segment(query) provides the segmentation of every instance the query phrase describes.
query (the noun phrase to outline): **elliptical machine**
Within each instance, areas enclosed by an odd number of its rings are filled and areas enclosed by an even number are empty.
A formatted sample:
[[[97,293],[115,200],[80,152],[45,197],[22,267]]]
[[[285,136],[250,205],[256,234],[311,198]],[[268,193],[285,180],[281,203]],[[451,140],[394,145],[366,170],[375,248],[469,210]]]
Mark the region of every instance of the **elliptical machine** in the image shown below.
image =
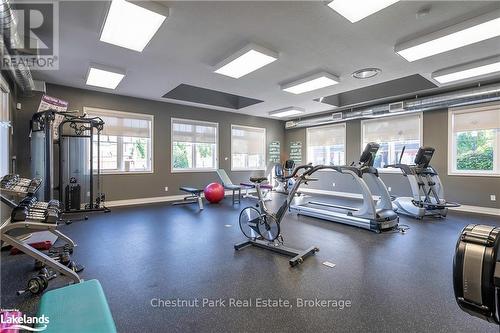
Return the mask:
[[[398,197],[393,201],[399,213],[419,219],[421,219],[426,216],[446,217],[447,213],[449,207],[460,207],[458,203],[447,202],[444,198],[444,190],[437,171],[429,164],[434,154],[435,149],[431,147],[420,147],[417,153],[414,161],[414,165],[401,164],[401,160],[404,154],[405,147],[403,147],[398,164],[386,165],[385,168],[399,168],[408,180],[411,188],[412,197]]]
[[[470,224],[464,228],[457,242],[453,265],[453,279],[455,298],[460,308],[471,315],[496,324],[500,324],[500,260],[499,256],[500,244],[500,227]]]

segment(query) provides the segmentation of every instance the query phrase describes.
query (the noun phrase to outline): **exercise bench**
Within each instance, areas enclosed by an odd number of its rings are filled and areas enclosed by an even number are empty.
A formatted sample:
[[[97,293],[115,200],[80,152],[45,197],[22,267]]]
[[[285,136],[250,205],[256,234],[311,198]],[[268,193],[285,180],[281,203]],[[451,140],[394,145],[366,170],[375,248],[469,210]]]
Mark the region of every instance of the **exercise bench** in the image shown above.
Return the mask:
[[[224,188],[224,189],[232,191],[232,204],[238,203],[238,205],[241,201],[241,191],[242,187],[238,185],[232,183],[232,182],[224,169],[217,169],[217,174],[219,177],[221,181]],[[237,192],[237,197],[236,195]]]
[[[116,327],[103,290],[101,285],[98,280],[89,280],[84,282],[70,285],[65,287],[49,291],[42,296],[37,316],[39,317],[43,315],[50,319],[43,333],[65,333],[69,332],[74,333],[113,333],[117,332]],[[46,325],[39,323],[35,328],[42,328]]]
[[[177,205],[194,203],[198,203],[199,209],[202,210],[204,209],[202,195],[203,191],[204,190],[195,188],[187,187],[181,187],[178,189],[184,192],[189,193],[189,196],[184,197],[183,201],[181,201],[173,203],[173,205]]]

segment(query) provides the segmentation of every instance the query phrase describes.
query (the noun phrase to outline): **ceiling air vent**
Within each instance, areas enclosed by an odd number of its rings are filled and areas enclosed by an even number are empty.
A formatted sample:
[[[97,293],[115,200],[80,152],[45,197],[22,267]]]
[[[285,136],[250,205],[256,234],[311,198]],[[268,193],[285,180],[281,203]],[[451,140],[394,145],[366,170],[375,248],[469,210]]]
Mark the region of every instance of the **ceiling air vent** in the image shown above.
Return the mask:
[[[399,112],[404,111],[404,102],[402,101],[400,102],[390,103],[389,106],[389,112]]]
[[[338,113],[334,113],[330,116],[332,116],[332,120],[335,121],[341,120],[343,119],[343,115],[342,112],[336,112]]]
[[[297,123],[294,121],[287,121],[285,124],[285,128],[288,129],[296,127]]]

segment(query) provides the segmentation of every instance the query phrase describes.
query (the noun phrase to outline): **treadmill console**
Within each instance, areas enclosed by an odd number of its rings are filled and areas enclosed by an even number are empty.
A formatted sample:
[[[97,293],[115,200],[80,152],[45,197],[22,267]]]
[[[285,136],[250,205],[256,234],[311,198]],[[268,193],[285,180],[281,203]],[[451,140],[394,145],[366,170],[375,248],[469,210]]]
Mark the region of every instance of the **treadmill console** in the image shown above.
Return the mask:
[[[417,153],[414,162],[417,168],[425,169],[428,168],[431,160],[435,151],[435,149],[431,147],[420,147]]]
[[[364,150],[360,158],[360,163],[365,166],[369,166],[369,167],[373,166],[375,159],[375,157],[377,153],[380,146],[379,144],[372,142],[371,142],[366,145]]]

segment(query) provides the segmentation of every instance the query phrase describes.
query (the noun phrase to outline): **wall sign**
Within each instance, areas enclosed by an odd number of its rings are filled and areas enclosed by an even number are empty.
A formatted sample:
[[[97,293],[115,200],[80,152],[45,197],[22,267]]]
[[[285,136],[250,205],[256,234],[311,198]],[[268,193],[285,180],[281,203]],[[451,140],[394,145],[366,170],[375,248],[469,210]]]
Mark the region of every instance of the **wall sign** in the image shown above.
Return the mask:
[[[302,142],[300,141],[293,141],[295,142],[290,142],[290,149],[289,158],[293,160],[297,166],[302,164]]]
[[[280,163],[280,142],[278,141],[274,141],[269,144],[269,155],[268,153],[270,163]]]

